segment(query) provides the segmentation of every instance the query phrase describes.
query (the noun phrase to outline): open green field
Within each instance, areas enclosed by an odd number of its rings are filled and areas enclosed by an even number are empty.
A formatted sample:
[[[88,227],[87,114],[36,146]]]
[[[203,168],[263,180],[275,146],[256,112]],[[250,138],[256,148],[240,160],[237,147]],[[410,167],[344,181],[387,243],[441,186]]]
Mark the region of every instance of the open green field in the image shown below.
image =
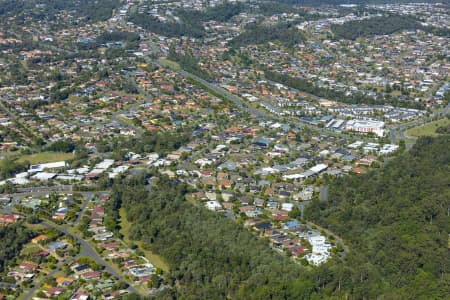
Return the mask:
[[[445,126],[450,124],[450,119],[447,118],[435,121],[416,127],[409,129],[404,133],[408,136],[418,137],[423,136],[431,136],[435,137],[441,135],[435,132],[435,131],[438,127]]]
[[[161,58],[157,60],[162,66],[167,67],[173,70],[177,71],[181,69],[180,65],[176,62],[166,59]]]
[[[45,225],[39,224],[33,224],[25,223],[25,226],[29,229],[34,231],[38,231],[46,229],[47,227],[43,226]]]
[[[29,255],[29,254],[41,252],[42,250],[39,246],[35,244],[29,243],[23,248],[21,253],[24,255]]]
[[[32,164],[45,163],[69,160],[75,157],[72,153],[46,152],[42,152],[40,153],[33,154],[27,155],[23,155],[17,158],[18,163],[19,162],[23,162],[28,161]]]
[[[129,246],[131,243],[135,243],[138,246],[140,250],[144,252],[146,258],[156,267],[164,271],[165,272],[169,272],[169,267],[162,257],[158,255],[153,253],[152,251],[148,250],[143,247],[143,243],[138,241],[131,241],[129,238],[129,230],[131,226],[131,223],[127,221],[125,209],[121,207],[120,211],[120,215],[121,223],[120,222],[121,228],[120,233],[124,235],[124,240]]]

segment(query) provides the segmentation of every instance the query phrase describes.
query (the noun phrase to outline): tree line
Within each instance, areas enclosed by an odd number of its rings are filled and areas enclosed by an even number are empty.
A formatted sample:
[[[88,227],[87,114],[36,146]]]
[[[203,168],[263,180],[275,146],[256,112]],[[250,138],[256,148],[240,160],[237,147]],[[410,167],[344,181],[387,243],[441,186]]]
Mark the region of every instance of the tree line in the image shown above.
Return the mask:
[[[158,18],[137,12],[133,13],[128,17],[130,21],[148,30],[158,34],[170,37],[189,36],[189,37],[200,38],[204,37],[206,33],[203,23],[208,21],[227,22],[233,17],[245,12],[252,13],[260,13],[266,15],[270,15],[275,13],[292,12],[296,12],[307,18],[307,14],[303,10],[295,8],[288,4],[283,4],[272,1],[265,1],[260,3],[256,6],[240,2],[236,3],[226,2],[216,6],[210,7],[204,11],[200,11],[181,9],[176,10],[175,13],[179,20],[161,22]],[[285,43],[289,43],[292,39],[294,43],[301,38],[301,35],[296,33],[294,29],[289,28],[285,25],[280,25],[269,29],[277,31],[277,34],[270,37],[267,36],[266,27],[249,28],[248,33],[238,41],[244,42],[246,37],[251,36],[252,40],[256,38],[252,34],[263,34],[263,37],[258,40],[279,40]],[[282,33],[283,29],[288,32]]]
[[[245,29],[245,31],[231,41],[231,46],[237,47],[241,47],[250,45],[255,44],[262,44],[270,42],[274,42],[278,41],[286,47],[292,47],[300,43],[304,42],[306,38],[303,33],[299,30],[291,23],[282,23],[271,26],[264,25],[258,24],[249,24]]]
[[[313,83],[306,79],[298,77],[293,77],[263,68],[265,77],[269,80],[280,83],[292,88],[320,97],[340,102],[354,104],[368,104],[373,105],[385,103],[388,103],[395,106],[414,108],[421,108],[420,104],[413,102],[405,101],[401,101],[396,98],[386,96],[384,99],[380,100],[362,93],[363,92],[358,92],[348,95],[343,91],[339,91],[326,88],[317,87]]]
[[[267,242],[260,239],[236,223],[204,208],[194,206],[184,199],[188,189],[186,185],[160,176],[149,192],[140,185],[132,185],[115,186],[115,208],[119,202],[125,208],[127,218],[133,225],[130,231],[131,239],[144,242],[154,252],[162,256],[169,263],[171,272],[167,281],[178,288],[170,292],[169,298],[197,299],[308,299],[315,290],[315,284],[302,273],[297,265],[287,258],[272,251]]]
[[[424,137],[419,139],[412,150],[391,161],[383,168],[364,175],[349,176],[333,180],[329,188],[329,200],[325,202],[315,201],[306,211],[307,218],[329,229],[344,238],[352,250],[344,263],[349,272],[342,279],[348,287],[351,295],[358,299],[363,298],[369,299],[380,298],[403,299],[445,299],[449,294],[449,277],[448,234],[450,228],[448,216],[450,193],[450,151],[450,136],[444,136],[439,138]]]
[[[169,50],[168,60],[169,59],[178,63],[182,69],[195,75],[207,81],[211,81],[212,79],[211,75],[205,70],[200,67],[199,64],[199,60],[192,55],[192,53],[188,53],[184,55],[177,53],[173,47],[172,46]]]
[[[19,254],[21,250],[23,245],[27,243],[35,234],[29,230],[20,223],[16,223],[8,226],[0,227],[0,244],[2,245],[0,248],[0,272],[6,271],[6,266]]]
[[[331,180],[329,202],[316,201],[306,210],[308,218],[342,236],[351,249],[344,258],[335,258],[317,268],[306,268],[273,251],[266,240],[258,238],[239,224],[220,215],[186,201],[185,196],[190,190],[184,183],[154,174],[154,183],[150,190],[144,187],[145,180],[117,183],[114,187],[114,198],[110,209],[115,210],[122,206],[125,210],[127,218],[133,225],[129,232],[131,239],[141,242],[166,260],[171,270],[166,279],[175,288],[165,291],[160,298],[167,299],[374,299],[379,297],[393,299],[444,299],[448,293],[448,254],[447,246],[449,226],[447,219],[450,154],[448,150],[450,141],[448,137],[438,139],[422,138],[410,152],[395,158],[380,170],[361,176],[353,176]],[[116,229],[117,224],[112,223],[112,229]]]
[[[363,37],[370,37],[376,35],[387,35],[404,30],[421,30],[432,33],[436,35],[448,36],[450,32],[448,29],[441,29],[429,26],[422,26],[417,19],[410,16],[390,15],[386,16],[375,17],[368,19],[351,21],[340,25],[334,24],[330,27],[336,39],[345,39],[354,40]]]

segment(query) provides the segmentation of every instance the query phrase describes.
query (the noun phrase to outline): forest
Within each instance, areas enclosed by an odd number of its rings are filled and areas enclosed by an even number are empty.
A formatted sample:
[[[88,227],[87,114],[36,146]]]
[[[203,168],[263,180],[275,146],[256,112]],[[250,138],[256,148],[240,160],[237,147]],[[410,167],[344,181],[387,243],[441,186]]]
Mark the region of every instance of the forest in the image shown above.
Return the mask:
[[[369,298],[382,295],[392,299],[443,299],[450,294],[449,286],[450,278],[448,271],[450,267],[448,247],[450,182],[450,135],[438,138],[424,137],[419,139],[412,150],[389,162],[381,169],[362,176],[350,176],[334,180],[330,185],[329,201],[325,202],[316,201],[307,210],[308,218],[341,236],[348,242],[352,251],[346,262],[351,269],[360,273],[360,279],[352,286],[352,294],[359,294],[367,289]]]
[[[450,134],[450,123],[449,125],[441,126],[436,129],[435,132],[439,134]]]
[[[188,187],[181,183],[177,183],[167,178],[160,178],[157,184],[153,185],[149,193],[142,186],[124,185],[115,187],[115,208],[119,202],[126,209],[127,217],[133,224],[130,234],[131,238],[148,244],[154,252],[164,257],[171,269],[169,283],[179,286],[172,296],[185,299],[224,299],[228,297],[235,299],[308,299],[314,289],[314,284],[303,276],[298,267],[286,258],[272,251],[267,242],[256,238],[253,234],[236,223],[206,209],[194,206],[184,199]]]
[[[19,172],[26,171],[28,168],[28,164],[27,162],[21,163],[18,162],[13,158],[6,157],[0,160],[0,180],[3,180],[11,177]]]
[[[272,1],[266,1],[258,4],[258,7],[244,3],[226,3],[211,7],[204,11],[184,10],[177,10],[176,14],[179,19],[178,23],[174,21],[162,22],[154,17],[149,16],[145,14],[134,13],[129,16],[130,21],[150,31],[166,36],[171,37],[188,36],[196,38],[202,38],[206,33],[203,23],[209,21],[226,22],[235,16],[245,12],[253,13],[258,12],[265,15],[287,12],[295,12],[313,19],[301,9],[295,8],[288,4],[283,4]],[[269,33],[266,26],[250,26],[247,31],[242,37],[237,39],[235,43],[245,43],[247,38],[252,38],[249,43],[263,43],[267,41],[271,41],[278,40],[285,44],[291,45],[303,40],[303,36],[298,31],[293,29],[290,24],[282,24],[270,28]],[[261,34],[261,37],[256,36]]]
[[[172,46],[169,50],[169,52],[168,59],[176,62],[180,65],[182,69],[195,75],[207,81],[213,80],[210,74],[199,66],[199,61],[191,54],[193,53],[187,53],[186,55],[182,55],[175,52],[175,50]]]
[[[227,3],[213,7],[212,7],[203,12],[191,10],[177,10],[176,14],[180,20],[179,22],[161,22],[156,18],[143,14],[135,13],[129,16],[129,20],[142,27],[150,31],[169,37],[188,36],[198,38],[203,37],[206,33],[202,23],[213,20],[220,22],[224,22],[244,11],[248,10],[248,5],[241,3]]]
[[[0,227],[0,245],[2,245],[0,248],[0,272],[3,272],[10,261],[16,257],[22,248],[22,246],[26,243],[32,238],[34,234],[29,230],[24,227],[21,223],[17,223],[4,227]]]
[[[166,275],[166,280],[177,288],[165,292],[161,299],[362,299],[443,299],[448,295],[449,267],[447,244],[449,227],[447,214],[450,195],[450,168],[449,137],[441,138],[421,138],[410,152],[403,154],[389,162],[381,169],[362,176],[358,175],[330,180],[330,200],[323,202],[315,201],[307,210],[307,218],[330,229],[343,237],[351,250],[344,259],[336,258],[317,268],[303,267],[271,250],[266,240],[260,239],[237,223],[185,200],[188,186],[160,175],[149,191],[144,186],[145,179],[115,183],[111,209],[125,208],[127,219],[134,224],[129,233],[133,240],[141,241],[169,263],[171,272]],[[112,223],[112,230],[118,225]]]
[[[438,35],[449,35],[449,30],[440,29],[432,27],[426,27],[421,25],[417,19],[408,16],[392,15],[377,17],[359,21],[352,21],[339,25],[335,24],[330,27],[336,39],[347,39],[354,40],[363,37],[370,37],[376,35],[387,35],[404,30],[413,30],[418,29]]]
[[[292,47],[306,40],[305,36],[297,29],[292,24],[288,23],[283,23],[268,27],[270,26],[252,24],[247,26],[244,32],[232,40],[231,43],[232,46],[237,47],[247,46],[253,44],[263,44],[269,42],[274,42],[278,41],[286,47]]]
[[[44,149],[47,151],[56,152],[60,152],[69,153],[75,150],[76,149],[76,145],[73,141],[69,140],[60,140],[51,144]]]

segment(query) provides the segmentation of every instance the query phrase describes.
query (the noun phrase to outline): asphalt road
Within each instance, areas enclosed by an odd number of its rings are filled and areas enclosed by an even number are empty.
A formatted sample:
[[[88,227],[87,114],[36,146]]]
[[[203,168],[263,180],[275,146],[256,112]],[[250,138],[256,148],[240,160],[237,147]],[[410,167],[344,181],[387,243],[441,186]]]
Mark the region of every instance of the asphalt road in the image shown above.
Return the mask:
[[[16,194],[30,193],[35,194],[41,193],[58,192],[72,192],[72,185],[57,185],[55,186],[45,186],[35,187],[17,188]]]
[[[126,109],[117,112],[112,115],[111,118],[114,121],[126,127],[130,128],[135,131],[137,137],[143,136],[142,135],[144,131],[143,129],[132,124],[131,120],[127,121],[121,118],[120,115],[128,113],[133,110],[137,109],[142,103],[136,103]]]
[[[41,286],[41,285],[44,280],[44,279],[36,282],[33,282],[33,286],[26,294],[23,299],[26,300],[31,300],[33,296],[36,292]],[[60,268],[61,267],[57,267],[45,276],[45,280],[46,279],[52,277]]]
[[[92,200],[94,196],[94,193],[84,193],[85,198],[86,198],[75,221],[74,220],[73,226],[75,226],[80,222],[85,211],[88,205]]]
[[[425,118],[421,118],[410,122],[392,126],[388,127],[389,131],[390,139],[393,144],[397,143],[402,139],[404,140],[409,137],[405,135],[406,130],[410,127],[413,127],[421,125],[429,122],[435,118],[439,116],[445,116],[450,114],[450,103],[441,110],[433,112],[430,117]]]
[[[274,119],[274,116],[268,113],[246,105],[243,99],[229,92],[223,88],[209,82],[195,75],[184,70],[179,70],[179,74],[185,77],[190,78],[196,81],[205,86],[209,89],[231,101],[235,106],[243,112],[253,115],[258,118],[266,119],[271,120],[269,119]]]

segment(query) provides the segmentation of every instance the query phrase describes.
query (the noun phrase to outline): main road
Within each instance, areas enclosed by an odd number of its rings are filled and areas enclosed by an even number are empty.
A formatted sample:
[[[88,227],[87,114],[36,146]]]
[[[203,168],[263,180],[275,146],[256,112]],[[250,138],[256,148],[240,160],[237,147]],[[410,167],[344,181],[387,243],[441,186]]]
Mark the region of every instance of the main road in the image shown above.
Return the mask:
[[[207,89],[221,96],[234,104],[240,111],[253,115],[258,118],[265,119],[274,119],[274,116],[264,111],[259,110],[253,107],[247,105],[243,99],[231,93],[225,89],[215,84],[209,82],[203,79],[198,76],[187,71],[182,69],[177,69],[172,66],[168,65],[163,65],[159,62],[155,60],[151,60],[149,57],[145,57],[146,62],[161,67],[169,68],[186,78],[188,78],[201,85]]]
[[[439,110],[432,113],[429,117],[425,118],[421,118],[410,122],[392,126],[388,127],[389,131],[390,139],[392,144],[398,143],[400,139],[404,140],[409,137],[405,135],[406,130],[410,127],[414,127],[431,121],[435,118],[441,116],[446,116],[450,114],[450,102],[441,110]]]

